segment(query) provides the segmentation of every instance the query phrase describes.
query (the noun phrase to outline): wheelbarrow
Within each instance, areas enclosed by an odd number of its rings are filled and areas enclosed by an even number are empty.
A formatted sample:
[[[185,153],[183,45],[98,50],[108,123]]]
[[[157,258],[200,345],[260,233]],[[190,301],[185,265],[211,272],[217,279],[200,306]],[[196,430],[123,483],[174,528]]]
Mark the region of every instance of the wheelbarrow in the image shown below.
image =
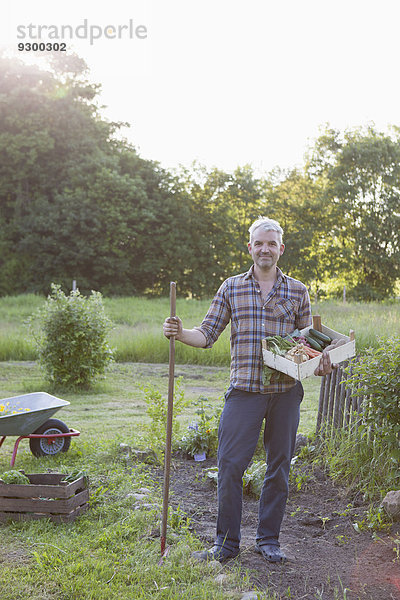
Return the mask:
[[[61,408],[70,404],[70,402],[60,399],[45,392],[36,392],[8,398],[0,399],[0,448],[7,436],[18,436],[14,446],[11,462],[11,466],[14,466],[19,444],[22,439],[28,438],[31,452],[35,457],[56,455],[60,452],[67,452],[71,442],[71,437],[80,435],[79,431],[70,428],[63,422],[57,419],[49,418]]]

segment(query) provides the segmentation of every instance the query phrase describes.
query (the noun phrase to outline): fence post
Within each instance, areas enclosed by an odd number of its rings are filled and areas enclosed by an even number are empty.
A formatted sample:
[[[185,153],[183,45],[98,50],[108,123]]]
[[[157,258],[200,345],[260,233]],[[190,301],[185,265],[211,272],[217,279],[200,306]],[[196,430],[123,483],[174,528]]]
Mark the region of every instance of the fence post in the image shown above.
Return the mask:
[[[326,378],[325,374],[321,380],[320,388],[319,401],[316,430],[316,435],[318,435],[320,431],[322,422],[325,403]]]
[[[363,412],[368,409],[367,404],[367,399],[357,394],[345,385],[349,375],[345,370],[347,367],[351,376],[353,365],[357,358],[347,361],[337,369],[322,378],[320,388],[319,402],[316,427],[316,435],[321,437],[328,435],[328,430],[332,436],[336,430],[342,429],[356,432],[360,423],[364,420]]]

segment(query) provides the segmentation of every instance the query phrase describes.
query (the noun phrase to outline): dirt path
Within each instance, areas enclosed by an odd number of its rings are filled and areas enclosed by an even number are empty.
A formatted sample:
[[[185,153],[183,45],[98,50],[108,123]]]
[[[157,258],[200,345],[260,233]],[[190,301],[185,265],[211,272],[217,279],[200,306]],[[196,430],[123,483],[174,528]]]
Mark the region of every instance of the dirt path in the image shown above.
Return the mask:
[[[271,565],[253,551],[257,517],[257,500],[248,496],[244,497],[241,553],[238,560],[243,567],[252,570],[252,581],[259,586],[276,594],[276,598],[339,600],[400,600],[400,571],[399,544],[392,541],[400,538],[400,528],[393,528],[390,534],[379,535],[380,540],[374,541],[369,531],[356,532],[352,523],[362,520],[365,507],[350,505],[350,501],[321,471],[309,484],[306,490],[291,491],[281,534],[281,544],[290,560],[284,565]],[[202,463],[174,458],[174,469],[171,475],[171,505],[179,506],[190,516],[197,536],[204,541],[206,547],[212,546],[216,519],[216,490],[214,485],[204,478],[205,469],[215,464],[215,460],[208,460]]]

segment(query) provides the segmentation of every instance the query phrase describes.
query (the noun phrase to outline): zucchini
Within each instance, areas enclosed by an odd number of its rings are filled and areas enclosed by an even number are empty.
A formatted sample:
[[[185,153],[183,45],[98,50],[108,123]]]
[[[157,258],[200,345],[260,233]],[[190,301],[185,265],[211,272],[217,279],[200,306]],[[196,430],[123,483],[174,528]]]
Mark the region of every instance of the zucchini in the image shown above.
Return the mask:
[[[304,336],[312,348],[321,352],[323,351],[323,346],[318,343],[314,338],[309,335]]]
[[[320,340],[325,343],[329,345],[332,341],[332,339],[328,336],[327,335],[312,328],[310,328],[309,331],[309,335],[310,335],[318,340]]]

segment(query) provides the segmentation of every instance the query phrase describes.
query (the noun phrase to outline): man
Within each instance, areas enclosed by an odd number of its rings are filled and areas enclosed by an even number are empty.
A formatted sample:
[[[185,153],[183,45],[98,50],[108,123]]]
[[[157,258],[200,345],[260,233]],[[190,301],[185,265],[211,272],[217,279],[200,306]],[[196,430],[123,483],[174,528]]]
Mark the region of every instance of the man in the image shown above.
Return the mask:
[[[249,228],[250,238],[247,246],[253,262],[249,272],[227,278],[219,288],[202,323],[193,329],[184,329],[179,317],[165,319],[163,327],[165,337],[175,336],[176,340],[194,347],[210,348],[231,320],[231,364],[230,385],[226,393],[219,429],[218,466],[218,512],[215,545],[211,550],[195,553],[196,558],[203,560],[213,559],[222,562],[235,557],[239,552],[242,505],[242,476],[253,456],[263,422],[265,419],[264,442],[267,459],[267,469],[259,503],[259,519],[256,538],[256,550],[272,563],[286,560],[279,543],[279,534],[287,500],[290,463],[293,454],[304,388],[300,382],[277,372],[267,385],[263,381],[262,339],[269,335],[286,335],[311,324],[311,311],[309,295],[304,284],[283,274],[276,265],[285,248],[282,242],[283,231],[278,222],[261,216]],[[332,371],[329,355],[325,350],[315,374],[324,375]]]

